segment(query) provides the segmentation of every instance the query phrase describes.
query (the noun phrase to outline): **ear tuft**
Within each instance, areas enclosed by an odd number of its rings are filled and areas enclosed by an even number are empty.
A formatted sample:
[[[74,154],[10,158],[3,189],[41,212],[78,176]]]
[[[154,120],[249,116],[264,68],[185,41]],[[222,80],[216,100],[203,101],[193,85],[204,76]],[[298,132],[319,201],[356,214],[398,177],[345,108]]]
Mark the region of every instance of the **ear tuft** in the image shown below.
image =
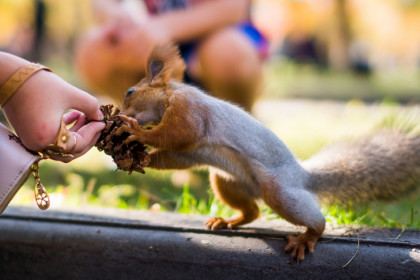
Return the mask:
[[[148,59],[147,66],[147,71],[146,75],[151,81],[159,77],[163,78],[162,82],[167,82],[171,79],[175,79],[179,81],[182,81],[185,69],[185,64],[180,55],[178,48],[175,44],[168,42],[169,43],[160,44],[154,47]]]

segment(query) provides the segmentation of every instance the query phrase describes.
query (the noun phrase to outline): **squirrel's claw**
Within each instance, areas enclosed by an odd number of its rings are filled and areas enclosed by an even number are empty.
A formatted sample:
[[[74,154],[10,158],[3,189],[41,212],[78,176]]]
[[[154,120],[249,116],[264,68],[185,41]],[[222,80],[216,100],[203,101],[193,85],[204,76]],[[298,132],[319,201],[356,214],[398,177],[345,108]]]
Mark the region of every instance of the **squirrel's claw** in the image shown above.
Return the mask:
[[[133,123],[137,123],[137,122],[134,118],[124,115],[118,115],[118,118],[122,121],[130,124],[131,126]]]
[[[286,252],[292,251],[291,254],[292,258],[296,258],[299,261],[303,261],[305,257],[305,251],[308,249],[309,253],[313,253],[315,245],[318,239],[318,236],[307,232],[306,232],[302,234],[296,237],[297,236],[288,236],[289,241],[284,250]]]
[[[305,256],[306,244],[299,242],[298,237],[292,236],[288,236],[289,241],[285,248],[285,252],[293,251],[291,253],[292,258],[295,259],[295,258],[299,261],[303,261]]]
[[[135,131],[137,130],[141,130],[141,128],[138,123],[138,121],[134,118],[124,115],[118,115],[118,117],[121,121],[125,123],[125,124],[122,125],[130,128]]]
[[[227,221],[220,217],[214,217],[210,219],[205,223],[205,227],[212,230],[221,229],[225,228],[232,229],[232,223],[227,222]]]
[[[136,141],[141,142],[141,140],[139,136],[134,134],[129,136],[128,136],[126,140],[125,139],[124,144],[128,145],[130,143]]]
[[[120,135],[125,132],[130,132],[131,128],[128,125],[124,124],[122,125],[116,130],[115,134],[119,136]]]

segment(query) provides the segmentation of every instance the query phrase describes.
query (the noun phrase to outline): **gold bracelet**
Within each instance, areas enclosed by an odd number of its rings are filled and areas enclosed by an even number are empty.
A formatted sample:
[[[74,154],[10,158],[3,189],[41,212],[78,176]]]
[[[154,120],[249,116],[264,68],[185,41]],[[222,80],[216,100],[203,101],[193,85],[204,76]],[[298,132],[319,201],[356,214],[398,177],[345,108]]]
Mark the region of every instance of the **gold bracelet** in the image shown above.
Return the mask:
[[[30,63],[18,69],[0,88],[0,106],[2,109],[7,102],[13,95],[23,84],[26,80],[30,78],[32,75],[41,70],[45,70],[51,72],[50,69],[40,64]]]
[[[74,143],[70,149],[67,149],[67,145],[70,138],[70,133],[66,126],[66,125],[63,119],[62,119],[58,134],[55,139],[53,143],[49,145],[44,149],[39,153],[41,153],[43,158],[51,158],[51,156],[72,157],[74,156],[71,153],[74,149],[77,143],[77,139],[73,134]]]

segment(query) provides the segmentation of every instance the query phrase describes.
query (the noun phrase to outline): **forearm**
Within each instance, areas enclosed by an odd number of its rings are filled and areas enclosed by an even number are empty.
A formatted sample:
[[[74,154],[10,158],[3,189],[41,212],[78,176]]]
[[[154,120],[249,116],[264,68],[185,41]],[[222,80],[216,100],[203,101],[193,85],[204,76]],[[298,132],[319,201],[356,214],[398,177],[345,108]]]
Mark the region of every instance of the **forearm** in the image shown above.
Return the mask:
[[[178,10],[165,14],[150,18],[150,24],[157,26],[160,30],[164,30],[166,39],[174,41],[188,41],[203,36],[222,27],[238,23],[246,19],[249,15],[249,10],[250,0],[216,0],[212,1],[208,1],[183,10]]]
[[[10,54],[4,52],[0,52],[0,87],[21,67],[29,63],[29,62],[25,60]]]

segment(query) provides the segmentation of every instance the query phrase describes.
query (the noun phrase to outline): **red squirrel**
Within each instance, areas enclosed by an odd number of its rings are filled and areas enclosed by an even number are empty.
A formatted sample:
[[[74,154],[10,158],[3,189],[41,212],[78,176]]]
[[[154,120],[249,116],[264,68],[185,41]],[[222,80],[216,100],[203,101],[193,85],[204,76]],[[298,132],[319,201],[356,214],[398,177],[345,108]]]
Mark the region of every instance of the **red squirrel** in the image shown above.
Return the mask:
[[[126,123],[118,129],[117,134],[127,132],[131,133],[126,142],[137,141],[152,147],[150,167],[157,169],[183,169],[201,166],[209,166],[211,188],[218,198],[241,213],[238,217],[227,219],[216,217],[207,221],[205,225],[208,229],[234,228],[251,222],[259,217],[259,210],[256,200],[261,199],[279,215],[293,224],[305,226],[308,230],[299,236],[290,236],[284,251],[290,251],[293,258],[304,260],[306,250],[313,253],[315,245],[325,228],[325,220],[316,201],[325,198],[330,201],[340,202],[357,201],[398,197],[404,192],[415,187],[420,180],[420,135],[410,136],[402,132],[385,130],[352,142],[338,143],[322,151],[307,161],[300,163],[276,135],[238,106],[211,96],[195,87],[182,82],[185,65],[179,55],[177,48],[171,43],[155,47],[148,59],[145,78],[127,91],[122,108],[125,115],[120,118]]]

